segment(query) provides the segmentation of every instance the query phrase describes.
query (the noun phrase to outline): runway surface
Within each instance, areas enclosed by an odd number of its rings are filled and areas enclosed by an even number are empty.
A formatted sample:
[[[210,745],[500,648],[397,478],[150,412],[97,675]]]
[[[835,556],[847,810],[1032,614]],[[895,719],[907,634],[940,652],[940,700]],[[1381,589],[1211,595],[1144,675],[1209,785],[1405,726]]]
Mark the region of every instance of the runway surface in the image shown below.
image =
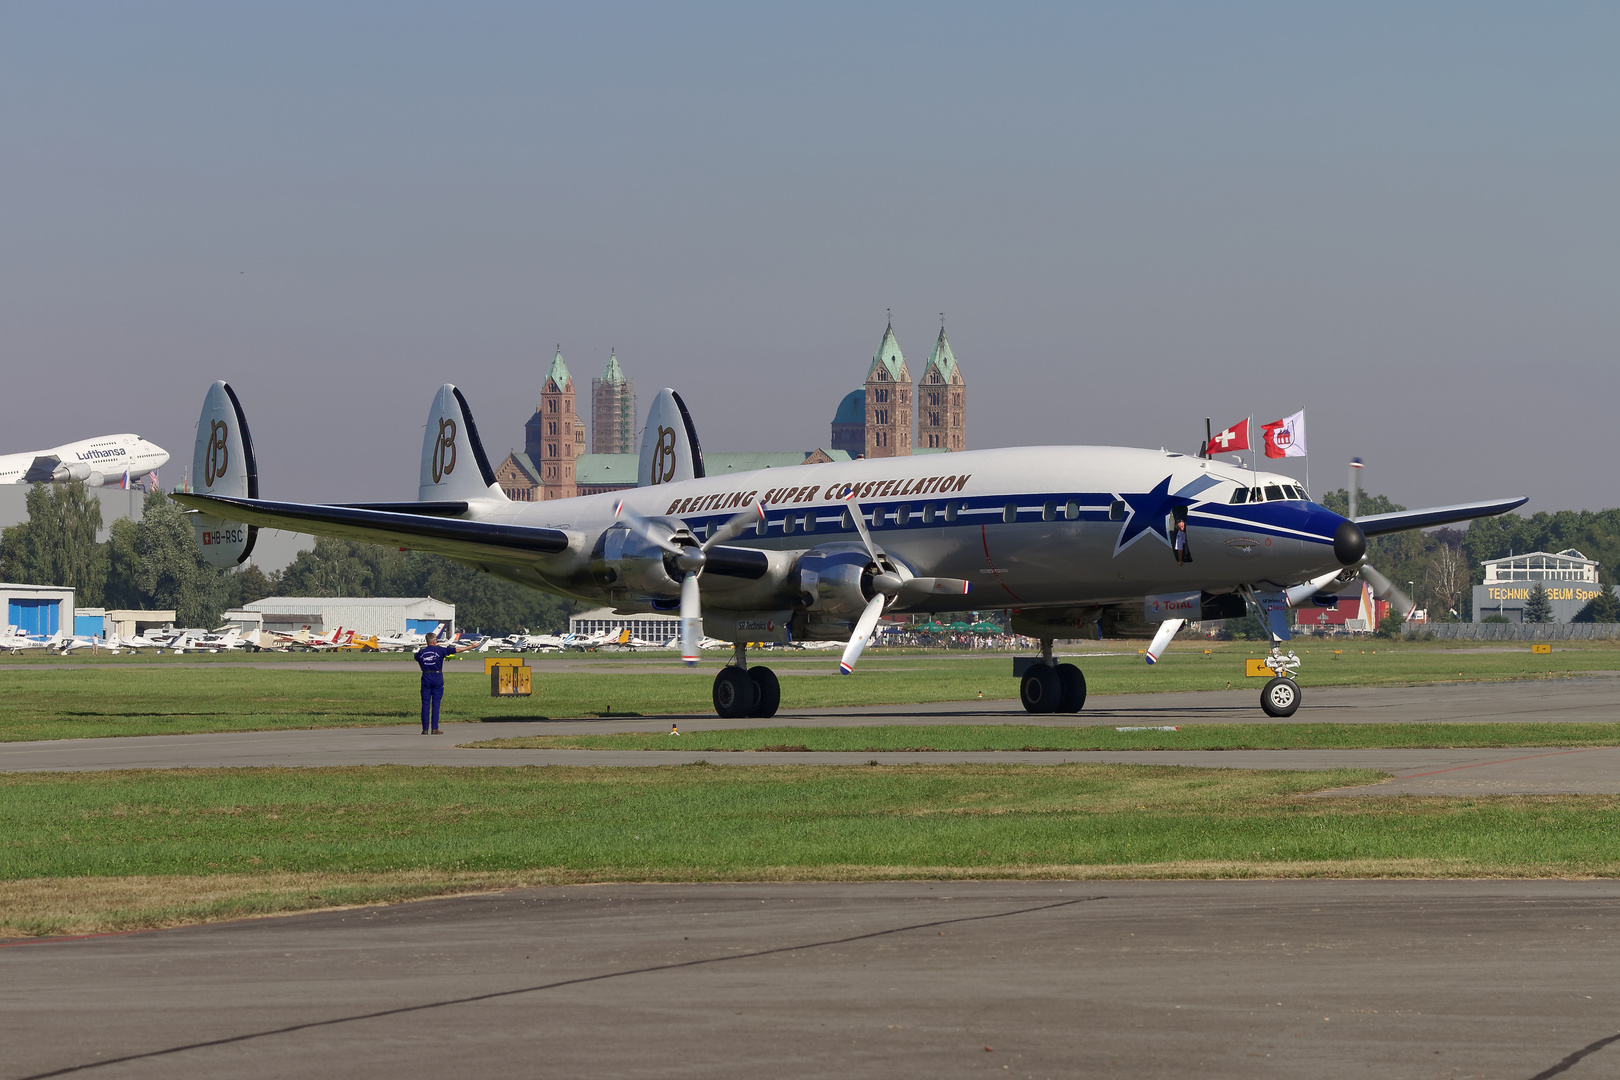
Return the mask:
[[[750,1077],[1120,1076],[1125,1077],[1603,1077],[1620,1073],[1620,885],[1612,882],[1033,882],[593,886],[521,891],[71,941],[51,940],[0,947],[0,1006],[7,1034],[0,1076],[210,1077],[333,1076],[395,1080],[459,1076]]]
[[[1620,793],[1620,747],[1577,749],[1143,751],[948,753],[883,752],[843,753],[727,753],[684,751],[467,750],[458,743],[516,735],[667,731],[668,719],[633,718],[449,724],[443,736],[423,738],[413,726],[161,736],[0,743],[0,771],[72,771],[135,768],[374,765],[667,765],[706,760],[719,764],[991,763],[1122,762],[1238,768],[1370,768],[1392,773],[1394,781],[1335,794],[1452,794]],[[1620,678],[1596,677],[1588,679],[1388,689],[1332,688],[1310,691],[1310,704],[1294,718],[1300,722],[1540,721],[1620,719]],[[1248,692],[1098,696],[1076,717],[1031,717],[1011,702],[981,702],[786,712],[769,721],[721,721],[711,716],[681,719],[686,733],[727,727],[961,723],[1044,723],[1056,726],[1252,722],[1260,718]]]

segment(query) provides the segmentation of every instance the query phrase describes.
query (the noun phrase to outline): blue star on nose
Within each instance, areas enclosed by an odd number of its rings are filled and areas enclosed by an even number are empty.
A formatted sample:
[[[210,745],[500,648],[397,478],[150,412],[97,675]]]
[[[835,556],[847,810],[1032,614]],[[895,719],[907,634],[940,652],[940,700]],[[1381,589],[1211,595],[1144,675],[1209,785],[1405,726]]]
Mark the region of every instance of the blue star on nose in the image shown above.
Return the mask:
[[[1127,548],[1145,533],[1152,532],[1168,545],[1170,540],[1164,519],[1177,508],[1191,505],[1194,499],[1168,493],[1171,477],[1167,476],[1149,492],[1138,494],[1120,493],[1129,508],[1129,512],[1116,543],[1115,556]]]

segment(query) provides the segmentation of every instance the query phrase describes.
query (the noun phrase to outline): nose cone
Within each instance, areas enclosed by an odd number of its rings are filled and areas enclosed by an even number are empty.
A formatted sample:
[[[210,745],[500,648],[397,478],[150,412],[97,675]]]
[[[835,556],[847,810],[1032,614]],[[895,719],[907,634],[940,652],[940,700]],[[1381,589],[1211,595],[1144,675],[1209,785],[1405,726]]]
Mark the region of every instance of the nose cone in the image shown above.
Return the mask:
[[[1366,553],[1366,536],[1354,521],[1346,520],[1339,525],[1334,535],[1333,547],[1334,553],[1341,565],[1350,566],[1361,560]]]

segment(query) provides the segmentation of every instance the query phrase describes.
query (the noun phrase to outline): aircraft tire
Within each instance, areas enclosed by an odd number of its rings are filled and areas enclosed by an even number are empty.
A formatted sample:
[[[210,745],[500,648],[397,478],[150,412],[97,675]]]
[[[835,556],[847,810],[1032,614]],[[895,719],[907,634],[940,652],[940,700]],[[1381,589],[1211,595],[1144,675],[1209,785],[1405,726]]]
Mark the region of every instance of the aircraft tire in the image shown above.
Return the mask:
[[[769,718],[775,716],[780,703],[780,685],[777,677],[772,670],[766,667],[750,667],[747,673],[755,689],[755,703],[748,715],[755,718]]]
[[[747,717],[753,708],[757,694],[755,682],[751,679],[747,671],[732,667],[724,667],[717,673],[713,686],[712,699],[716,713],[720,718],[731,719]]]
[[[1026,711],[1033,714],[1057,712],[1062,696],[1062,684],[1057,672],[1051,667],[1043,663],[1031,665],[1022,678],[1020,690],[1021,701]]]
[[[1078,713],[1083,708],[1087,694],[1087,685],[1083,672],[1075,665],[1066,663],[1056,666],[1056,672],[1060,681],[1061,691],[1057,712],[1066,713]]]
[[[1277,677],[1268,681],[1262,690],[1261,705],[1264,712],[1269,716],[1275,718],[1284,718],[1292,716],[1300,706],[1302,697],[1299,687],[1292,679]]]

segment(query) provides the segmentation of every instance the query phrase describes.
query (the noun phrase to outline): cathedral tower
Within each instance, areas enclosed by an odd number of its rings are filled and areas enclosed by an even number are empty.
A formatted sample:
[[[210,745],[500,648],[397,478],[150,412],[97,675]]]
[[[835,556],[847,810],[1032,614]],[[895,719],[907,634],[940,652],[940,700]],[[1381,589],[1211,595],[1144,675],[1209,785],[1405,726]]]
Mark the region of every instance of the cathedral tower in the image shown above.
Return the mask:
[[[948,342],[942,324],[936,344],[917,386],[917,448],[940,448],[951,451],[965,450],[965,383]]]
[[[891,322],[887,327],[871,365],[864,386],[865,426],[865,456],[869,458],[910,456],[913,443],[913,411],[911,378],[893,331]]]
[[[575,409],[575,388],[559,348],[547,372],[541,391],[541,403],[525,426],[525,453],[538,468],[544,499],[570,498],[577,494],[575,471],[576,459],[585,452],[584,426]]]
[[[591,380],[591,453],[596,454],[631,454],[640,452],[635,443],[636,410],[633,380],[626,378],[617,360],[616,351],[611,353],[602,377]]]

